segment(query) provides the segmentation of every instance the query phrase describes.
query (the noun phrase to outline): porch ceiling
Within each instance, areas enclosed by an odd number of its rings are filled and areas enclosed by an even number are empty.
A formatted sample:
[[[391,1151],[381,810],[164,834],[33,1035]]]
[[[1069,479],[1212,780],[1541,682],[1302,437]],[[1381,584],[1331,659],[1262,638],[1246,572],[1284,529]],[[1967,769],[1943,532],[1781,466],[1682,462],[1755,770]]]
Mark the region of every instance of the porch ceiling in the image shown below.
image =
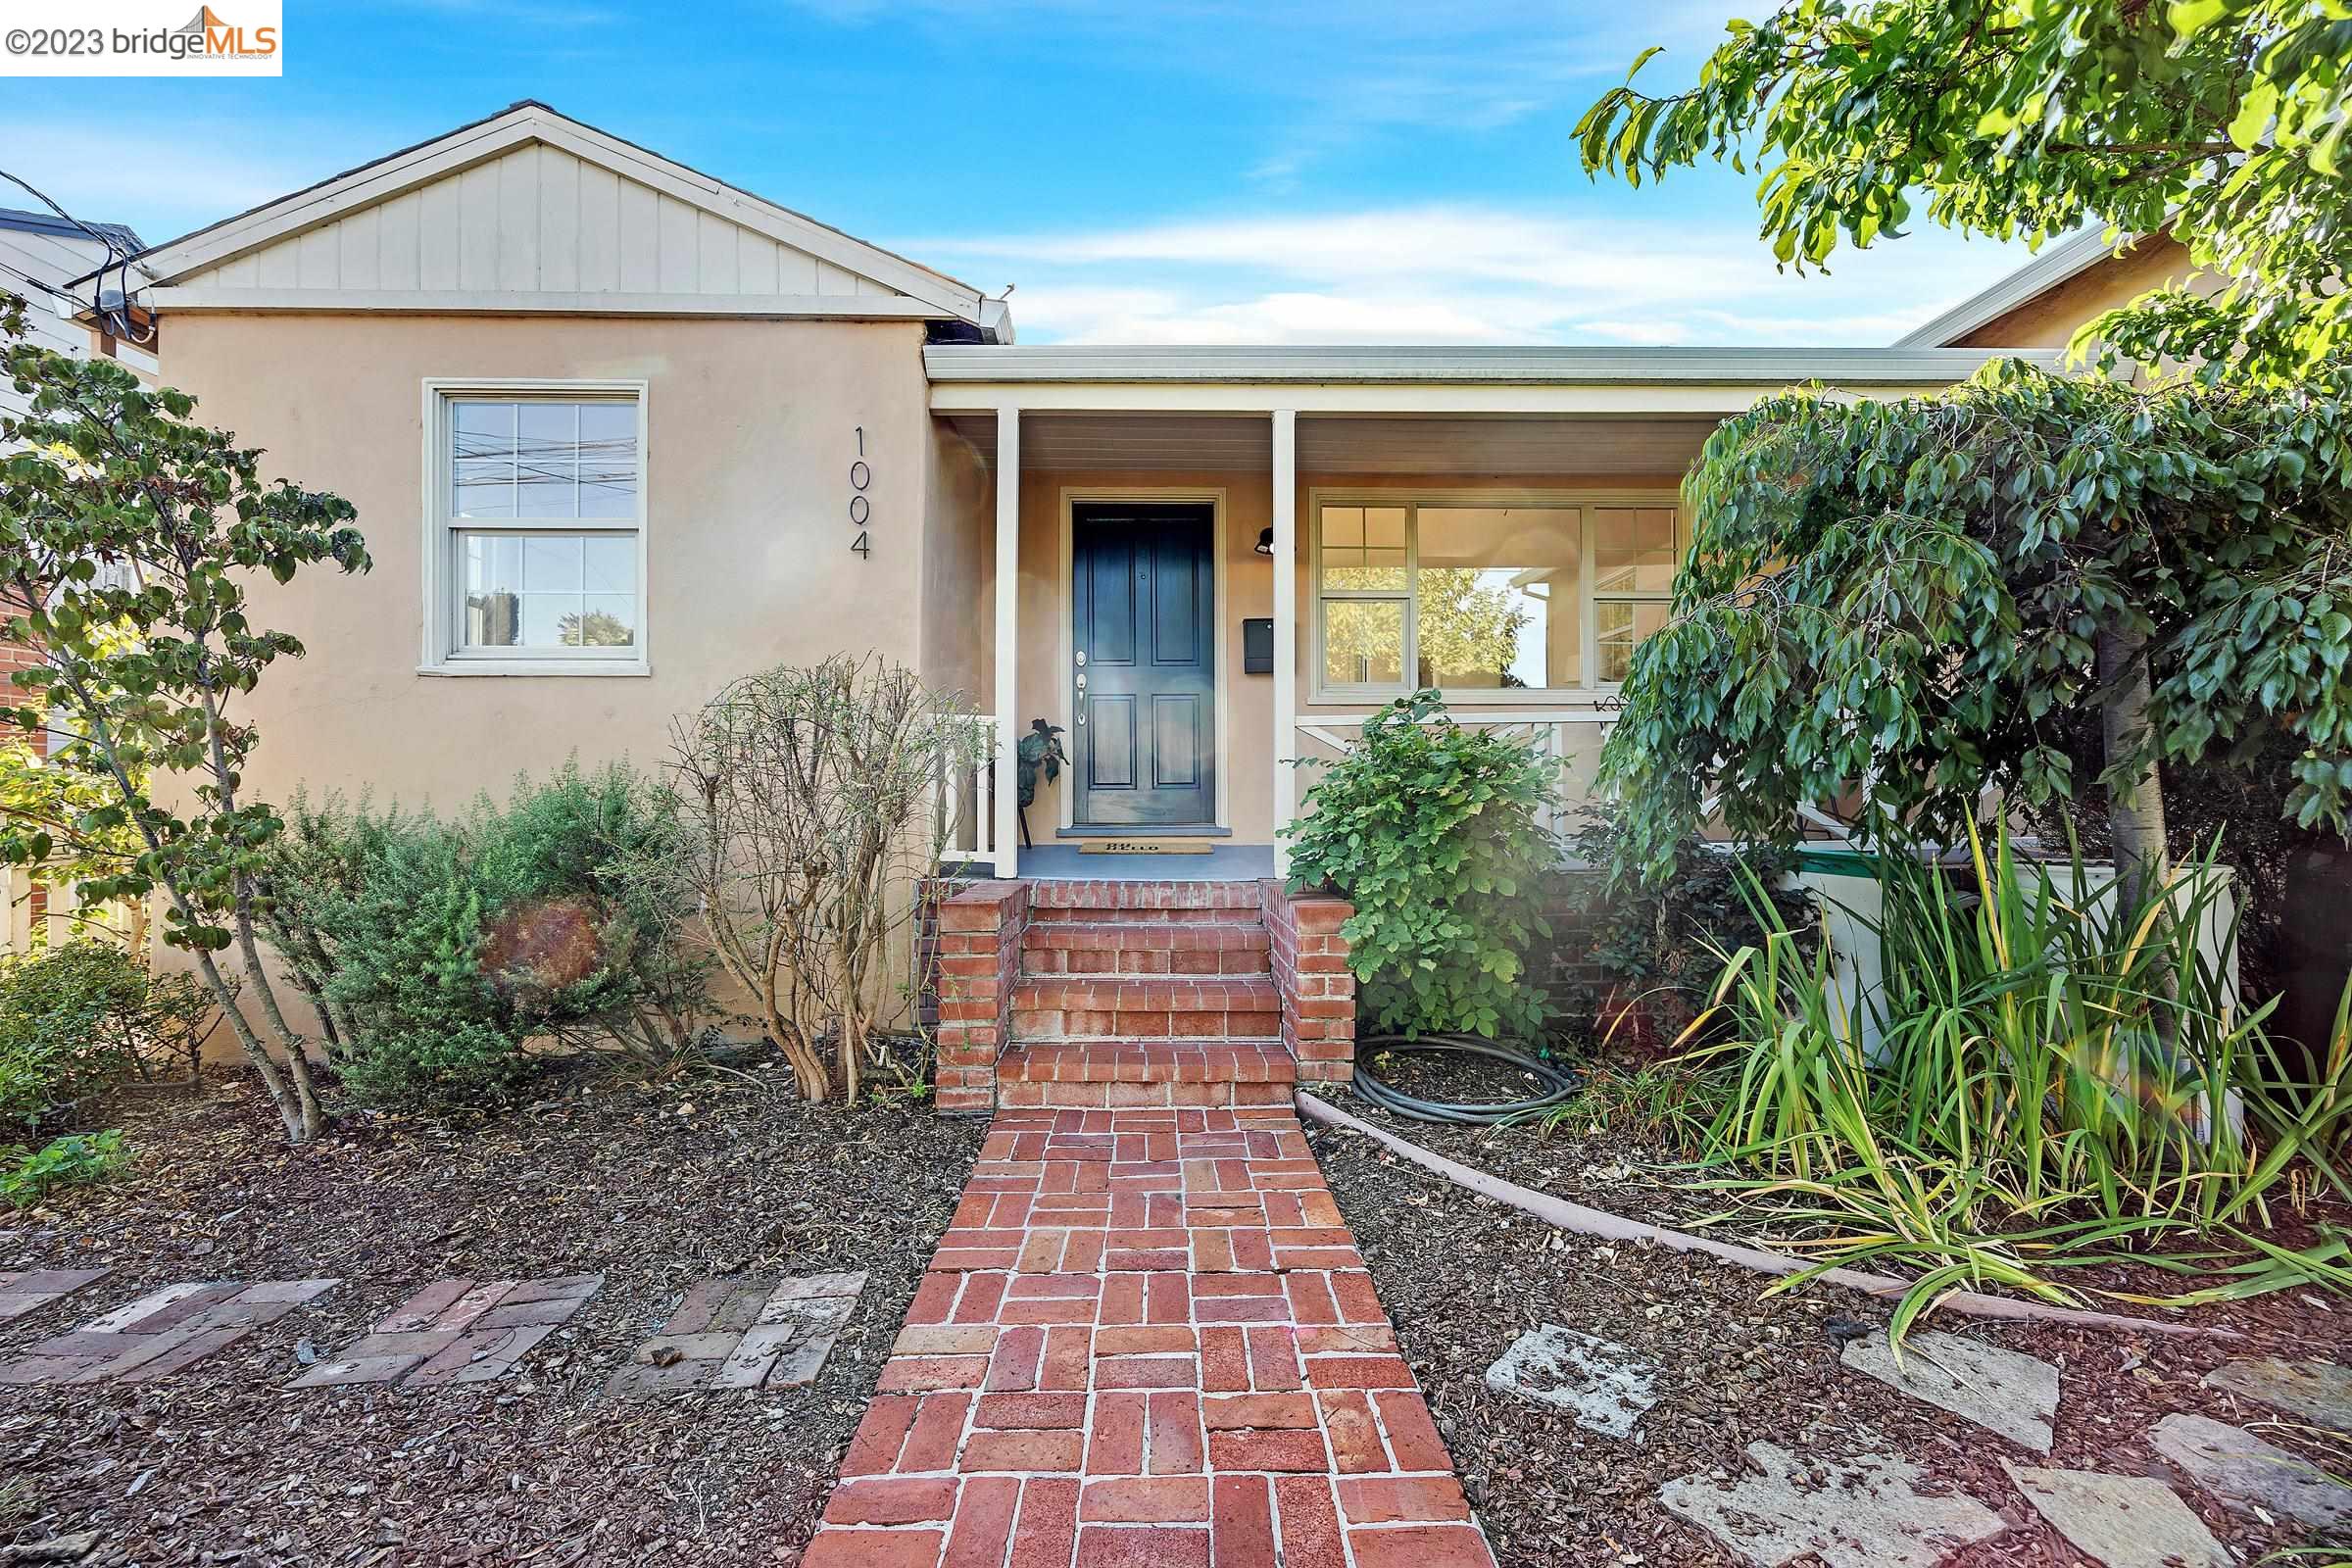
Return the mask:
[[[1643,418],[1503,416],[1462,417],[1300,416],[1298,420],[1298,468],[1301,473],[1408,476],[1678,475],[1690,466],[1717,421],[1714,417],[1664,416]],[[1265,472],[1271,469],[1271,432],[1264,416],[1054,414],[1030,412],[1021,418],[1022,467],[1029,470]],[[994,463],[998,422],[993,413],[954,413],[940,416]]]

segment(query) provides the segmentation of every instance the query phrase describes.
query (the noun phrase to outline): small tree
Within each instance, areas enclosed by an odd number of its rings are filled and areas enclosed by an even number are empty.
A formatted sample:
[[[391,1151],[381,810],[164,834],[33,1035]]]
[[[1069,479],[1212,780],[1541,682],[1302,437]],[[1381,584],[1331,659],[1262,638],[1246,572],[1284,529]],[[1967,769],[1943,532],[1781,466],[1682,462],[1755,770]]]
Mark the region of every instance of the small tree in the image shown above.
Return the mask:
[[[26,416],[0,420],[0,442],[24,444],[0,461],[0,602],[10,638],[38,650],[42,662],[14,677],[27,697],[7,715],[26,729],[48,724],[73,734],[51,762],[99,782],[104,799],[77,817],[74,831],[86,839],[127,828],[140,851],[126,867],[80,883],[84,901],[165,899],[164,942],[188,951],[296,1144],[316,1139],[324,1121],[302,1037],[288,1023],[262,964],[256,934],[260,856],[281,826],[275,812],[243,794],[243,774],[259,735],[229,711],[277,659],[302,653],[295,638],[251,623],[245,584],[257,572],[284,583],[301,567],[326,561],[351,573],[369,564],[351,506],[337,497],[260,477],[260,452],[189,419],[195,400],[177,391],[146,392],[121,365],[48,353],[24,340],[21,300],[9,300],[0,366],[30,403]],[[50,831],[19,819],[0,824],[0,858],[21,865],[47,861],[58,842]],[[217,956],[233,948],[261,1026],[246,1017]],[[189,798],[169,805],[149,786],[150,772],[183,781]]]
[[[833,1087],[822,1050],[829,1040],[837,1045],[844,1098],[853,1100],[883,1002],[890,940],[913,915],[912,881],[933,873],[953,836],[955,791],[942,786],[983,758],[985,743],[966,707],[931,691],[905,667],[840,656],[809,668],[781,666],[734,681],[698,713],[675,724],[671,785],[685,822],[706,932],[719,963],[755,1000],[762,1024],[789,1060],[807,1100],[824,1101]]]
[[[1660,876],[1713,799],[1734,833],[1786,841],[1799,808],[1866,787],[1865,835],[1909,826],[1957,843],[1989,787],[2027,804],[2073,796],[2066,714],[2087,705],[2101,711],[2112,847],[2127,883],[2161,865],[2166,848],[2158,760],[2247,760],[2282,731],[2301,748],[2285,808],[2300,823],[2344,827],[2352,787],[2352,404],[2341,379],[2294,390],[2069,380],[2005,361],[1946,395],[1878,404],[1801,390],[1770,399],[1714,433],[1685,489],[1695,526],[1671,623],[1636,651],[1623,716],[1604,747],[1601,779],[1625,804],[1629,860]]]

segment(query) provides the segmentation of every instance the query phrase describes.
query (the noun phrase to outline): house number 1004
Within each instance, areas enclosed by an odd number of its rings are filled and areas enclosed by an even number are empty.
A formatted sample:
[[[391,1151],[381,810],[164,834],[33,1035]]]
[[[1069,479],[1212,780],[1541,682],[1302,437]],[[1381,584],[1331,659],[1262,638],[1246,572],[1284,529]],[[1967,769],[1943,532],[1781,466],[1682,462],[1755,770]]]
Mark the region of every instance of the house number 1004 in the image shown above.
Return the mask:
[[[871,512],[870,498],[867,494],[873,475],[864,456],[864,443],[862,425],[856,428],[858,456],[850,466],[850,481],[853,493],[849,503],[849,515],[852,526],[858,531],[850,548],[862,558],[870,558],[871,545],[868,527]]]

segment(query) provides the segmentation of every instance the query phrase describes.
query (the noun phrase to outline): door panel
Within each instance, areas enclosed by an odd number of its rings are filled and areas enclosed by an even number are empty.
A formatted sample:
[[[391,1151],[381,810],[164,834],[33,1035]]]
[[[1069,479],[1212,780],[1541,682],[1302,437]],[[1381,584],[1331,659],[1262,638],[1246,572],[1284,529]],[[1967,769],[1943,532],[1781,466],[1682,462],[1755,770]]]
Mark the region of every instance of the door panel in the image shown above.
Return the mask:
[[[1200,503],[1080,504],[1073,512],[1073,591],[1076,819],[1080,825],[1126,826],[1214,825],[1215,617],[1211,509]]]

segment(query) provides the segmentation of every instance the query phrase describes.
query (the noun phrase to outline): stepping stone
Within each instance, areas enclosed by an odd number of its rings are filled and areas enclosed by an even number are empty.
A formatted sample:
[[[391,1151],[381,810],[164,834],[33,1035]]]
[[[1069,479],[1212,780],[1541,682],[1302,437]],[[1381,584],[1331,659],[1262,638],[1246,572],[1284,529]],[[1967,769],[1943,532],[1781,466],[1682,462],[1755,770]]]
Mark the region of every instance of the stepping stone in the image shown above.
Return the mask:
[[[2230,1568],[2234,1559],[2172,1489],[2154,1478],[2018,1466],[2004,1460],[2002,1465],[2029,1502],[2080,1552],[2110,1568]]]
[[[81,1325],[77,1330],[27,1346],[21,1354],[0,1364],[0,1384],[84,1384],[107,1380],[138,1382],[162,1378],[235,1343],[254,1329],[276,1321],[340,1283],[332,1279],[247,1283],[239,1281],[189,1282],[172,1285]]]
[[[107,1276],[113,1270],[102,1268],[90,1270],[40,1270],[18,1272],[0,1272],[0,1325],[26,1314]]]
[[[711,1278],[698,1282],[688,1292],[660,1334],[640,1344],[631,1362],[613,1373],[605,1387],[607,1398],[647,1399],[708,1390],[775,1390],[807,1384],[816,1378],[839,1333],[853,1311],[866,1275],[858,1272],[818,1274],[775,1279]]]
[[[2261,1358],[2230,1361],[2205,1377],[2204,1386],[2230,1392],[2340,1432],[2352,1431],[2352,1370],[2327,1362]]]
[[[2256,1508],[2317,1529],[2352,1524],[2352,1489],[2334,1483],[2309,1461],[2238,1428],[2201,1416],[2177,1412],[2162,1419],[2150,1434],[2154,1447],[2203,1489],[2241,1513]]]
[[[2006,1529],[2002,1517],[1963,1494],[1927,1494],[1915,1489],[1925,1472],[1894,1454],[1864,1454],[1840,1461],[1798,1455],[1761,1441],[1747,1446],[1746,1455],[1762,1474],[1731,1478],[1698,1474],[1670,1481],[1658,1494],[1668,1511],[1707,1532],[1752,1568],[1775,1568],[1809,1553],[1832,1568],[1935,1568],[1949,1554]]]
[[[375,1324],[370,1334],[305,1372],[291,1387],[306,1388],[404,1382],[417,1386],[488,1382],[506,1374],[525,1352],[569,1319],[601,1286],[602,1274],[525,1280],[442,1279],[426,1285]]]
[[[2034,1451],[2047,1454],[2053,1444],[2051,1424],[2060,1392],[2057,1368],[2042,1360],[1979,1342],[1934,1331],[1915,1331],[1906,1337],[1899,1365],[1884,1332],[1849,1343],[1841,1355],[1844,1365],[1979,1425]]]
[[[1643,1414],[1655,1403],[1656,1364],[1622,1346],[1548,1323],[1520,1336],[1489,1369],[1485,1380],[1492,1389],[1570,1411],[1580,1427],[1614,1438],[1628,1438]]]

